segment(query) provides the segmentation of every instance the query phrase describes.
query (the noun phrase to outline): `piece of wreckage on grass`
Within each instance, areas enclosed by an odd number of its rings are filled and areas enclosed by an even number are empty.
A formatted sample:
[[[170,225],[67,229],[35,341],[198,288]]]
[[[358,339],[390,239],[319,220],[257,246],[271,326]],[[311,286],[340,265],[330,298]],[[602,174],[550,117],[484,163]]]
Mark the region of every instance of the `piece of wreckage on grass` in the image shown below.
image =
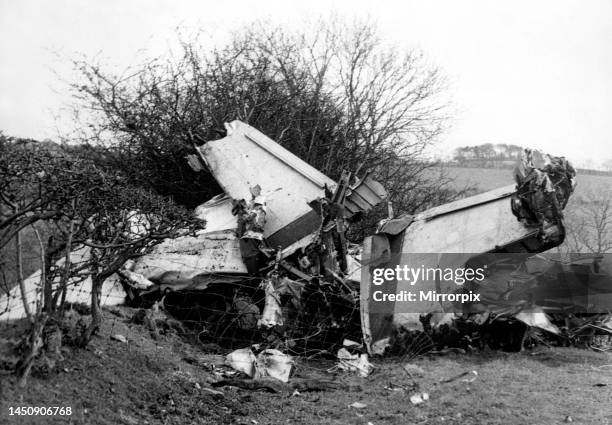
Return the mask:
[[[612,308],[612,255],[602,255],[562,260],[549,253],[539,254],[561,244],[565,236],[562,212],[575,186],[575,171],[565,159],[525,150],[524,156],[514,171],[516,186],[509,186],[437,207],[413,216],[405,216],[381,222],[376,234],[365,239],[362,252],[363,276],[361,282],[363,335],[370,354],[413,350],[416,354],[436,348],[462,345],[467,348],[485,343],[496,348],[521,350],[529,327],[574,338],[582,331],[612,333],[612,321],[609,314]],[[410,281],[401,275],[385,281],[384,291],[380,285],[373,284],[373,274],[378,270],[393,269],[407,264],[422,271],[421,276]],[[482,279],[461,277],[459,284],[452,272],[459,269],[482,270]],[[384,294],[405,294],[414,292],[417,302],[403,302],[401,296],[380,301]],[[462,303],[457,301],[464,293],[466,298],[475,293],[479,294],[480,301]],[[457,294],[453,300],[439,294]],[[448,278],[441,273],[448,270],[452,271]],[[552,317],[560,327],[551,322]]]
[[[240,346],[264,340],[286,344],[294,352],[305,353],[341,344],[344,338],[361,339],[359,315],[359,247],[349,244],[345,238],[348,221],[358,213],[368,211],[388,196],[383,187],[367,175],[355,180],[346,172],[338,183],[329,178],[250,126],[235,120],[227,126],[227,137],[208,142],[198,148],[198,155],[189,157],[189,163],[198,168],[205,165],[225,192],[195,209],[195,214],[206,222],[206,228],[194,237],[189,236],[163,242],[129,267],[130,279],[140,276],[153,283],[141,296],[164,296],[164,305],[169,312],[200,330],[200,339]]]

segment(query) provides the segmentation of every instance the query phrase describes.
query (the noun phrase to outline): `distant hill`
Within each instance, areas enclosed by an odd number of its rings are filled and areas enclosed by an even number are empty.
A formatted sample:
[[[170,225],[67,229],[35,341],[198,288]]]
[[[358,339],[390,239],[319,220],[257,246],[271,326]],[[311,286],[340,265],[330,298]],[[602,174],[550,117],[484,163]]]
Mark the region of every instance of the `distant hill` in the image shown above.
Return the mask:
[[[517,160],[488,161],[483,163],[481,160],[470,160],[461,162],[451,161],[443,162],[443,165],[449,168],[487,169],[498,169],[511,170],[515,167]],[[595,170],[593,169],[576,168],[578,174],[583,175],[590,175],[607,176],[612,177],[612,171]]]
[[[516,161],[520,159],[524,150],[522,146],[512,144],[496,143],[485,143],[478,145],[457,147],[452,154],[452,160],[448,161],[448,166],[474,168],[482,167],[489,168],[513,168]],[[604,161],[600,164],[599,170],[588,169],[580,169],[582,174],[606,175],[612,176],[612,158]]]

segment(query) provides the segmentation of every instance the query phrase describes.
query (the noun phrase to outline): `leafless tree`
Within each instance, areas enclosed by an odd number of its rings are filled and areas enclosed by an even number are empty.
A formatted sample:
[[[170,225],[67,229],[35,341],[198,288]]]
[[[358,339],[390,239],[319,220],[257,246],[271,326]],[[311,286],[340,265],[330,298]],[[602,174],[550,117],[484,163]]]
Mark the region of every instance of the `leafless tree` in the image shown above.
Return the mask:
[[[77,266],[85,269],[91,280],[91,304],[92,318],[91,325],[82,335],[81,344],[85,345],[100,326],[102,318],[100,307],[102,286],[105,280],[118,271],[127,260],[143,254],[150,248],[165,239],[191,232],[204,225],[192,218],[188,211],[175,205],[170,199],[159,196],[148,190],[128,185],[122,177],[101,174],[87,183],[89,190],[86,197],[75,204],[75,213],[70,224],[79,223],[76,227],[72,226],[72,233],[68,233],[73,246],[86,248],[89,252]]]
[[[91,277],[91,299],[92,321],[81,337],[80,342],[85,345],[101,324],[100,297],[103,282],[120,268],[127,260],[143,253],[152,246],[166,238],[197,229],[203,224],[193,218],[190,212],[174,203],[171,199],[155,194],[151,190],[133,186],[119,170],[109,174],[91,161],[69,153],[60,146],[49,148],[31,141],[26,142],[5,138],[0,140],[0,176],[4,184],[0,189],[0,241],[6,246],[12,237],[16,240],[17,279],[21,289],[25,310],[32,323],[24,345],[24,356],[18,370],[25,379],[39,351],[44,345],[41,339],[47,323],[57,326],[62,317],[67,285],[87,276]],[[40,244],[41,281],[43,289],[36,311],[31,311],[26,300],[22,267],[20,233],[31,229]],[[50,235],[46,245],[40,236],[39,227],[44,227]],[[81,252],[78,262],[72,261],[72,252]]]
[[[0,180],[2,184],[0,188],[0,248],[5,246],[27,227],[39,221],[55,218],[61,215],[71,182],[75,182],[74,175],[70,172],[71,164],[68,159],[59,155],[52,149],[29,140],[14,140],[4,136],[0,136]]]
[[[566,241],[567,249],[571,252],[586,252],[599,254],[612,252],[612,190],[608,189],[597,191],[589,190],[582,193],[577,193],[574,200],[568,205],[566,217],[567,236]]]
[[[419,160],[422,153],[443,131],[449,115],[445,81],[438,69],[430,66],[418,51],[407,51],[385,44],[371,23],[344,24],[333,20],[318,23],[301,33],[265,24],[256,24],[236,33],[226,45],[210,49],[199,43],[197,37],[182,42],[182,56],[153,59],[120,75],[114,75],[101,64],[88,60],[74,62],[82,78],[72,85],[82,118],[79,137],[99,145],[111,141],[115,155],[107,155],[107,160],[128,172],[133,181],[172,197],[182,204],[193,207],[221,191],[208,173],[196,173],[187,166],[184,156],[193,152],[193,146],[223,135],[223,122],[239,119],[257,128],[332,178],[338,178],[343,170],[373,172],[393,189],[392,197],[402,197],[400,212],[415,210],[409,199],[423,199],[423,194],[438,191],[441,180],[430,186],[424,170],[432,165]],[[418,186],[405,180],[419,175]],[[408,188],[415,194],[412,198],[404,196]]]

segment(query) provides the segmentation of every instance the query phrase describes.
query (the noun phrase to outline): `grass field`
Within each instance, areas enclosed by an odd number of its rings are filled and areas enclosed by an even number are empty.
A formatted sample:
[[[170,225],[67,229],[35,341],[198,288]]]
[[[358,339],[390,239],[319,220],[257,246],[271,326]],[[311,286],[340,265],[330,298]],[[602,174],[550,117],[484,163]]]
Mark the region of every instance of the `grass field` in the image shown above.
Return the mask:
[[[449,177],[453,179],[455,187],[460,188],[467,186],[474,186],[479,192],[489,190],[509,185],[515,184],[512,175],[512,169],[475,168],[446,167]],[[578,173],[577,180],[576,195],[586,190],[602,190],[612,188],[612,176],[605,176],[582,174]]]

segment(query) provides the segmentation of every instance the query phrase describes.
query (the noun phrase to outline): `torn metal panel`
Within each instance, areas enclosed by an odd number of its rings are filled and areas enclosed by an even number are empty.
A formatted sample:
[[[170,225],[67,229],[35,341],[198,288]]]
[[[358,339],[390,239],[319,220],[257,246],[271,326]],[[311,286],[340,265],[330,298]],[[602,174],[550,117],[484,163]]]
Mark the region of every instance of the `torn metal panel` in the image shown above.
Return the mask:
[[[270,247],[285,249],[317,232],[321,225],[320,211],[313,209],[314,201],[325,197],[325,188],[330,192],[337,191],[339,185],[335,182],[255,129],[239,121],[226,124],[227,134],[225,138],[208,142],[198,149],[208,168],[230,199],[249,201],[253,195],[251,189],[257,186],[261,189],[261,196],[266,199],[266,221],[263,236]],[[341,198],[336,201],[344,208],[345,216],[349,217],[358,212],[368,211],[387,197],[385,189],[368,175],[352,186],[347,185],[350,174],[346,173],[347,179]],[[196,212],[198,216],[211,222],[206,228],[210,230],[220,230],[219,222],[230,225],[210,210],[213,206],[220,213],[225,214],[228,207],[221,199],[214,198],[221,205],[203,204]]]
[[[532,232],[516,220],[510,208],[510,198],[514,190],[510,187],[505,187],[430,209],[414,217],[414,221],[399,235],[403,240],[402,252],[407,254],[416,252],[421,253],[427,253],[450,252],[454,253],[469,252],[488,252],[526,237],[531,236]]]
[[[258,184],[261,188],[261,195],[266,197],[269,212],[263,238],[272,240],[271,244],[285,247],[316,230],[321,221],[308,204],[314,200],[324,196],[325,185],[331,189],[337,187],[335,182],[255,129],[239,121],[235,121],[226,125],[228,134],[225,138],[208,142],[200,147],[200,151],[210,171],[228,196],[234,199],[251,199],[252,195],[250,189]],[[293,229],[285,230],[284,228],[293,224]],[[296,234],[296,229],[301,230],[300,234]]]
[[[576,173],[572,165],[563,157],[555,157],[536,150],[525,149],[520,160],[514,170],[514,177],[517,184],[516,193],[513,197],[512,209],[517,218],[528,225],[534,225],[543,226],[549,223],[557,224],[562,220],[563,216],[562,212],[575,188],[576,183],[575,179]]]
[[[138,258],[125,271],[156,283],[154,289],[167,290],[203,290],[213,283],[236,283],[244,280],[247,273],[247,269],[240,252],[240,241],[236,236],[236,219],[231,213],[231,200],[224,196],[213,198],[210,202],[202,205],[196,210],[196,215],[200,218],[207,220],[206,230],[199,232],[195,236],[186,236],[174,239],[169,239],[160,244],[155,246],[151,252]],[[215,230],[209,232],[209,226]]]
[[[404,215],[397,218],[384,220],[379,224],[378,228],[377,233],[380,233],[392,235],[396,235],[400,233],[406,229],[414,221],[414,217],[411,215]]]
[[[446,214],[455,213],[465,209],[473,209],[478,206],[490,203],[494,203],[506,199],[509,208],[510,197],[515,193],[516,189],[514,185],[509,185],[472,196],[431,208],[415,216],[415,220],[429,220]]]
[[[260,319],[257,324],[260,327],[271,328],[277,326],[281,326],[284,324],[280,295],[275,287],[278,286],[278,276],[273,276],[272,278],[266,279],[261,283],[264,288],[265,294],[265,304],[263,312]]]
[[[174,239],[169,239],[154,247],[151,253],[141,257],[136,261],[132,271],[140,274],[159,285],[180,288],[200,283],[200,288],[204,289],[201,283],[215,281],[210,276],[221,275],[247,274],[247,270],[240,253],[239,240],[232,229],[218,232],[201,232],[195,236],[186,236]]]
[[[292,357],[275,349],[265,349],[256,356],[249,347],[230,352],[226,357],[226,363],[234,369],[245,374],[254,379],[260,379],[268,377],[287,383],[294,365],[294,361]]]
[[[221,194],[212,198],[203,204],[200,205],[195,209],[194,216],[206,222],[205,229],[206,232],[214,232],[228,230],[235,230],[237,227],[237,218],[232,213],[232,199],[225,194]]]
[[[361,251],[360,251],[356,253],[349,253],[347,256],[347,268],[346,279],[356,282],[361,282],[361,273],[362,269],[361,258]]]
[[[305,248],[316,241],[318,237],[318,233],[312,233],[299,240],[282,250],[281,253],[280,258],[283,259],[293,254],[299,250]]]
[[[139,290],[145,290],[155,285],[154,283],[147,279],[143,276],[141,274],[133,272],[127,267],[127,263],[134,264],[130,259],[126,264],[125,268],[121,269],[117,272],[118,275],[125,279],[125,281],[128,285],[134,289]]]
[[[534,308],[525,309],[520,312],[513,317],[531,327],[537,327],[557,335],[561,333],[557,326],[552,323],[546,314],[541,308],[537,307],[532,307]]]
[[[350,189],[344,200],[345,214],[346,217],[350,217],[358,212],[367,212],[384,200],[387,199],[388,194],[383,185],[371,178],[372,177],[368,174],[356,184],[350,187]]]
[[[266,240],[271,247],[277,247],[286,248],[306,238],[318,230],[321,225],[321,217],[313,210],[308,211],[308,212],[279,230],[268,236]]]
[[[338,369],[352,372],[357,372],[361,377],[365,378],[371,373],[374,368],[373,364],[369,362],[367,353],[351,353],[347,348],[351,347],[342,347],[337,353],[338,362],[337,367]]]

